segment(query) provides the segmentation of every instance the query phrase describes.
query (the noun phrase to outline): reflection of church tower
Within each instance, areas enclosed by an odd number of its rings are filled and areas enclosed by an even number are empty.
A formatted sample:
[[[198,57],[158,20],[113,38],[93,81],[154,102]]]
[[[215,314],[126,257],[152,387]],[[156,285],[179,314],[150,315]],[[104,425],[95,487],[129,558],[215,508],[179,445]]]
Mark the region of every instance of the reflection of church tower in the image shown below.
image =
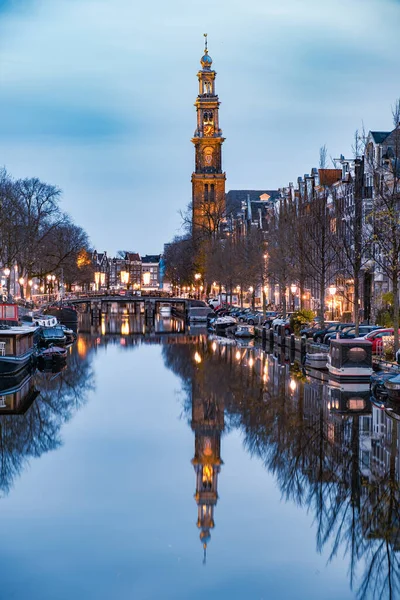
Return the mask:
[[[192,385],[192,419],[191,426],[195,433],[195,455],[192,461],[196,474],[196,488],[195,499],[198,506],[198,515],[197,526],[200,530],[200,537],[204,550],[204,557],[206,557],[206,548],[211,536],[210,531],[214,526],[214,508],[217,502],[218,475],[222,461],[220,457],[220,445],[221,433],[224,428],[224,404],[220,396],[204,389],[204,366],[198,363]]]
[[[198,73],[199,87],[199,93],[195,104],[197,112],[197,126],[192,141],[195,146],[195,170],[192,176],[193,232],[213,233],[217,232],[225,211],[225,174],[222,170],[222,144],[224,140],[219,124],[219,101],[215,88],[215,82],[216,72],[211,69],[212,61],[207,49],[207,33],[206,38],[206,45],[204,54],[200,61],[202,68]]]

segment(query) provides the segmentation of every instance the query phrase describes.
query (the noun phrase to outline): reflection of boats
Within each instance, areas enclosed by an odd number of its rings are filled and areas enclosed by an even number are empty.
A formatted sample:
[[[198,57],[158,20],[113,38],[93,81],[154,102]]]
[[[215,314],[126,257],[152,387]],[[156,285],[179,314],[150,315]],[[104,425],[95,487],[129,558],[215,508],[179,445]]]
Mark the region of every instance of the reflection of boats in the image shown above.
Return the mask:
[[[67,349],[55,346],[50,346],[52,347],[40,351],[36,358],[38,368],[40,371],[49,370],[53,372],[57,372],[61,370],[66,364],[67,356],[68,354]]]
[[[230,346],[236,346],[236,342],[233,338],[224,337],[216,335],[211,335],[210,334],[209,339],[216,342],[220,345]]]
[[[234,341],[236,341],[236,345],[241,348],[253,348],[255,345],[254,338],[238,338]]]
[[[348,389],[354,387],[353,385],[347,386],[349,387],[343,386],[342,388],[331,386],[329,389],[328,409],[341,414],[353,414],[370,413],[371,411],[370,393],[369,386],[367,384],[356,387],[353,389]]]
[[[372,344],[368,340],[360,339],[331,339],[328,357],[328,369],[330,379],[340,382],[362,382],[369,381],[373,372],[372,367]]]
[[[159,307],[159,314],[163,317],[170,317],[171,315],[171,305],[167,303],[161,303]]]
[[[234,333],[236,337],[246,338],[250,338],[255,336],[255,330],[254,325],[245,324],[239,323]]]
[[[7,388],[0,391],[0,415],[23,414],[31,405],[39,393],[35,388],[30,369],[26,369],[17,376],[7,378]]]
[[[74,306],[64,303],[56,303],[47,307],[42,312],[47,315],[51,315],[57,317],[58,321],[62,323],[73,323],[77,322],[78,318],[78,314]]]
[[[11,327],[3,326],[0,330],[0,375],[16,373],[24,368],[30,363],[33,351],[34,339],[34,332],[31,327]]]

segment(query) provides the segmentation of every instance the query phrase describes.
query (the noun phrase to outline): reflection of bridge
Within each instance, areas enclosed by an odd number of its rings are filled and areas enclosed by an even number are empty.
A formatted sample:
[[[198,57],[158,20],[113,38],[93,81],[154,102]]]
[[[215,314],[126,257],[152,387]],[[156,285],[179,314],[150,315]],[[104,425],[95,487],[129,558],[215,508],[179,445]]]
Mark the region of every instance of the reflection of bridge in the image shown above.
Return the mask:
[[[190,300],[183,298],[179,298],[143,296],[125,295],[127,296],[113,295],[101,295],[100,294],[68,299],[69,304],[84,307],[84,312],[90,312],[92,319],[100,319],[103,313],[108,314],[112,312],[112,305],[116,306],[118,311],[118,307],[122,306],[132,308],[127,312],[137,314],[144,314],[146,320],[154,320],[154,316],[159,312],[160,304],[168,304],[177,316],[186,317]]]

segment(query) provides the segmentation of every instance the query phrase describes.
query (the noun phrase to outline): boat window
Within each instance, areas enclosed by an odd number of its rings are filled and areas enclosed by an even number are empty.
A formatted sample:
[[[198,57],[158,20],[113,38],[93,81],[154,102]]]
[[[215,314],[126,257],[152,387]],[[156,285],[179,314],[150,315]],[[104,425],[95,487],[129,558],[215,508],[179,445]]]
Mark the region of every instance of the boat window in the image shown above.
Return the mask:
[[[4,354],[7,355],[13,355],[14,353],[13,338],[11,337],[5,337],[1,336],[1,341],[4,342],[5,342]]]
[[[348,354],[348,360],[352,362],[361,362],[365,360],[367,356],[367,355],[366,351],[362,348],[358,347],[353,348],[349,349]]]

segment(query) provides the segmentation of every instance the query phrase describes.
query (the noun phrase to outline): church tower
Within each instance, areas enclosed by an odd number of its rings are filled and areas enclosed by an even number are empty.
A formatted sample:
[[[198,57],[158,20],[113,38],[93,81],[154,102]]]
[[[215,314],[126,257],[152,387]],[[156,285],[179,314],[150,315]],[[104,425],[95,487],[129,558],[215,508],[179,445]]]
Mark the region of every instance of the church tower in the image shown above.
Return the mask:
[[[195,434],[195,453],[192,462],[196,476],[196,486],[195,499],[198,509],[197,526],[200,531],[200,538],[204,551],[204,560],[205,560],[207,547],[211,537],[211,530],[215,527],[214,516],[214,511],[218,498],[218,476],[223,462],[220,455],[221,445],[221,435],[224,428],[224,401],[220,393],[210,392],[209,387],[206,383],[206,374],[204,365],[198,364],[192,383],[192,416],[191,427]]]
[[[200,62],[202,68],[198,73],[199,91],[195,105],[197,112],[197,126],[192,141],[195,147],[195,170],[192,176],[192,204],[193,208],[192,225],[194,235],[211,235],[217,232],[225,213],[225,184],[226,176],[222,169],[222,144],[224,140],[219,124],[219,100],[215,90],[216,71],[212,70],[212,59],[208,53],[207,40],[207,34],[205,34],[205,50]]]

